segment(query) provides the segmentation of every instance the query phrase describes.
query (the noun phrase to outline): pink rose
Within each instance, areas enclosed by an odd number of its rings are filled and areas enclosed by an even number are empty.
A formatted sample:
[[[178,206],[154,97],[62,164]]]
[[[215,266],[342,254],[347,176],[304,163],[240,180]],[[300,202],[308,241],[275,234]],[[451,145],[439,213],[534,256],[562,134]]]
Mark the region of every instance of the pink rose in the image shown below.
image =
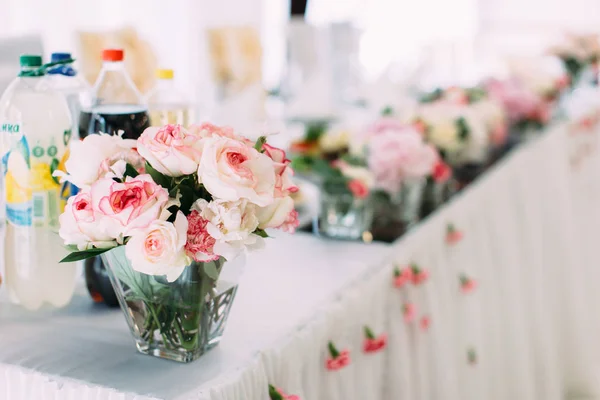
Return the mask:
[[[292,178],[294,174],[293,171],[289,165],[291,161],[287,159],[285,151],[281,149],[273,147],[265,143],[263,146],[264,153],[272,159],[275,167],[275,175],[276,179],[275,184],[275,197],[280,197],[287,196],[291,193],[294,193],[298,191],[298,187],[293,183]]]
[[[177,177],[194,173],[197,169],[201,155],[200,140],[198,136],[191,134],[179,125],[168,124],[160,128],[156,127],[147,128],[142,134],[138,140],[138,151],[148,162],[152,167],[162,174],[173,177]]]
[[[412,267],[412,281],[413,285],[418,286],[424,283],[428,280],[429,276],[429,272],[427,270],[421,269],[417,267]]]
[[[416,316],[416,306],[412,303],[406,303],[403,307],[403,313],[405,323],[409,323],[413,322],[413,321]]]
[[[326,368],[331,371],[336,371],[341,369],[345,367],[350,364],[351,360],[350,359],[350,354],[348,350],[343,350],[336,357],[332,357],[326,360]]]
[[[403,180],[407,179],[424,177],[430,174],[438,158],[438,154],[434,147],[424,142],[422,135],[416,130],[408,125],[399,130],[387,130],[379,133],[371,138],[369,145],[368,165],[374,176],[376,187],[394,195],[399,191]]]
[[[155,183],[149,175],[140,175],[134,178],[128,176],[125,182],[119,183],[111,179],[101,179],[92,185],[91,190],[92,207],[95,214],[102,217],[104,228],[110,237],[117,238],[129,235],[133,230],[146,228],[153,221],[159,218],[163,208],[169,199],[168,191]]]
[[[402,288],[408,283],[412,281],[412,272],[411,268],[407,267],[401,270],[397,268],[394,272],[394,286],[397,288]]]
[[[225,137],[215,136],[203,140],[202,157],[198,169],[198,179],[212,196],[223,201],[236,201],[240,199],[246,199],[261,207],[269,205],[273,202],[276,182],[275,169],[272,160],[266,155],[259,152],[251,146],[237,140]]]
[[[185,247],[187,254],[197,262],[205,262],[219,259],[219,256],[214,254],[213,248],[217,240],[209,234],[207,228],[208,221],[201,216],[200,212],[196,210],[192,210],[188,217],[187,241]]]
[[[452,176],[452,170],[440,157],[434,165],[432,172],[432,176],[435,182],[439,183],[443,183],[448,181]]]
[[[348,188],[354,197],[358,198],[359,199],[363,199],[369,196],[369,189],[365,184],[365,183],[358,179],[351,179],[348,184]]]
[[[465,276],[464,276],[460,278],[461,282],[461,290],[464,294],[468,294],[472,292],[476,289],[477,285],[476,281],[472,279]]]
[[[422,316],[420,320],[420,326],[423,331],[427,331],[429,329],[431,322],[430,317],[428,316]]]
[[[79,250],[86,250],[92,248],[110,248],[117,245],[113,237],[105,233],[100,222],[100,216],[95,214],[93,208],[89,188],[81,191],[76,195],[69,198],[64,211],[59,218],[60,225],[59,234],[64,241],[66,245],[76,245]]]
[[[282,230],[289,233],[294,233],[299,226],[298,213],[294,208],[288,215],[284,223],[277,228],[281,230]]]
[[[220,127],[210,123],[206,122],[199,125],[192,125],[189,127],[189,131],[191,134],[201,138],[208,138],[216,136],[221,137],[225,137],[233,139],[239,139],[231,127]]]
[[[365,338],[363,345],[363,351],[366,353],[374,353],[379,351],[385,348],[387,344],[387,334],[383,334],[376,338]]]
[[[136,230],[125,247],[125,253],[135,271],[150,275],[165,275],[168,282],[174,282],[191,262],[184,249],[186,243],[188,223],[184,214],[179,210],[173,223],[156,219],[142,229]]]

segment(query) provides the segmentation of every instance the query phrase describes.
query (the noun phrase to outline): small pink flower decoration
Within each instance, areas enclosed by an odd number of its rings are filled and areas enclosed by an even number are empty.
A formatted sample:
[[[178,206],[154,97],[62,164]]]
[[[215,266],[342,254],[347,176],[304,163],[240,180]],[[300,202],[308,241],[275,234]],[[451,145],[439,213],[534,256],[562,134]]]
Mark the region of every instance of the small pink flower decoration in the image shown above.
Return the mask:
[[[429,276],[429,272],[425,269],[421,269],[418,265],[413,263],[410,268],[412,277],[412,283],[416,286],[418,286],[424,283],[428,280]]]
[[[429,329],[431,322],[430,317],[426,315],[424,316],[422,316],[420,320],[420,326],[423,331],[427,331]]]
[[[478,357],[476,352],[475,349],[472,348],[467,351],[467,360],[469,364],[473,365],[477,364]]]
[[[369,190],[367,186],[361,180],[357,179],[353,179],[348,182],[348,187],[353,196],[359,199],[363,199],[369,196]]]
[[[476,281],[471,278],[467,277],[466,275],[462,275],[460,278],[461,291],[465,294],[468,294],[472,292],[476,289],[477,285]]]
[[[450,245],[453,245],[459,242],[463,239],[463,234],[461,231],[457,230],[454,224],[448,224],[447,227],[446,239],[446,243]]]
[[[295,395],[287,395],[282,389],[274,387],[274,386],[269,384],[269,394],[270,400],[301,400],[299,396]]]
[[[404,320],[406,323],[410,323],[414,321],[416,314],[416,306],[412,303],[405,303],[403,307],[403,312]]]
[[[350,358],[350,354],[348,350],[338,351],[334,344],[330,341],[328,344],[328,348],[330,356],[326,361],[326,368],[331,371],[336,371],[341,369],[345,367],[350,364],[351,360]]]
[[[401,269],[397,267],[396,267],[394,271],[394,285],[396,288],[400,288],[404,287],[407,283],[412,281],[412,270],[408,267]]]
[[[371,329],[366,325],[364,329],[365,334],[365,338],[363,346],[363,351],[366,353],[374,353],[379,351],[385,348],[387,344],[387,334],[382,334],[378,337],[375,336]]]
[[[428,128],[425,122],[420,119],[416,119],[412,124],[413,127],[419,132],[423,135],[426,133]]]

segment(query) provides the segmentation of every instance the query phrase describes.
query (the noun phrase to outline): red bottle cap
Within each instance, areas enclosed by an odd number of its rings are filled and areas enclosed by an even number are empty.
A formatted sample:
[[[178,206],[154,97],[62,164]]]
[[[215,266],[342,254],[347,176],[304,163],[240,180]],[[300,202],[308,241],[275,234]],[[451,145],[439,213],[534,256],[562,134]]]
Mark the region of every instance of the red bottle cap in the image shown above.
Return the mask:
[[[102,52],[102,60],[105,61],[122,61],[124,57],[124,51],[121,49],[104,49]]]

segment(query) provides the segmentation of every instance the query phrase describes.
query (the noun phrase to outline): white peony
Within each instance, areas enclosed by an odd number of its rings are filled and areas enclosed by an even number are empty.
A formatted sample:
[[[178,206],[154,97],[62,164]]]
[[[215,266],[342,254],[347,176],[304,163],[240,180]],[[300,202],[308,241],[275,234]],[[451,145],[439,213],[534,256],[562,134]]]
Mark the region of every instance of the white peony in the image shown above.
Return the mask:
[[[202,157],[198,169],[198,179],[214,198],[225,201],[236,201],[240,199],[246,199],[259,206],[265,206],[273,203],[276,182],[275,167],[272,159],[266,155],[259,152],[248,144],[226,137],[214,136],[203,140]]]
[[[135,150],[137,144],[135,140],[124,139],[119,136],[115,136],[106,134],[94,134],[88,136],[81,141],[75,141],[71,144],[70,155],[65,164],[66,170],[69,175],[66,179],[81,188],[88,187],[100,178],[104,177],[108,173],[112,173],[114,177],[116,171],[112,170],[113,165],[121,160],[129,161],[135,159],[137,154]]]
[[[241,252],[248,247],[256,248],[262,247],[263,242],[262,238],[252,233],[259,227],[259,220],[257,216],[257,206],[244,199],[230,202],[215,200],[208,202],[204,199],[200,199],[194,203],[192,209],[200,212],[201,216],[208,221],[207,228],[208,233],[216,240],[214,247],[214,254],[220,255],[228,260],[232,260]]]
[[[132,268],[138,272],[150,275],[166,275],[167,281],[173,282],[181,275],[187,265],[191,264],[191,260],[186,254],[184,248],[187,238],[188,221],[183,213],[179,211],[173,224],[162,220],[155,220],[143,230],[135,232],[126,245],[126,256],[130,260]]]

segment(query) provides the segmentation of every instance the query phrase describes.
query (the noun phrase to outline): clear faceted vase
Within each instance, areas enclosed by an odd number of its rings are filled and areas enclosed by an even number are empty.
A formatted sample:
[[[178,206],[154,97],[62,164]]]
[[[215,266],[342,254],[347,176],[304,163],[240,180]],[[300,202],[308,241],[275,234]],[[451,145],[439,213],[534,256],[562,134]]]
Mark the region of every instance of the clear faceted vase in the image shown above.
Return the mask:
[[[125,254],[125,246],[120,246],[102,254],[103,261],[108,267],[110,279],[138,349],[142,353],[181,362],[191,362],[218,344],[221,339],[238,285],[218,279],[224,263],[224,259],[203,263],[194,262],[186,267],[182,274],[173,282],[168,282],[164,276],[149,275],[135,271]]]
[[[329,238],[343,240],[360,240],[370,230],[373,214],[372,204],[369,196],[362,198],[358,198],[346,190],[332,190],[322,186],[319,218],[315,220],[314,229],[315,233]]]

